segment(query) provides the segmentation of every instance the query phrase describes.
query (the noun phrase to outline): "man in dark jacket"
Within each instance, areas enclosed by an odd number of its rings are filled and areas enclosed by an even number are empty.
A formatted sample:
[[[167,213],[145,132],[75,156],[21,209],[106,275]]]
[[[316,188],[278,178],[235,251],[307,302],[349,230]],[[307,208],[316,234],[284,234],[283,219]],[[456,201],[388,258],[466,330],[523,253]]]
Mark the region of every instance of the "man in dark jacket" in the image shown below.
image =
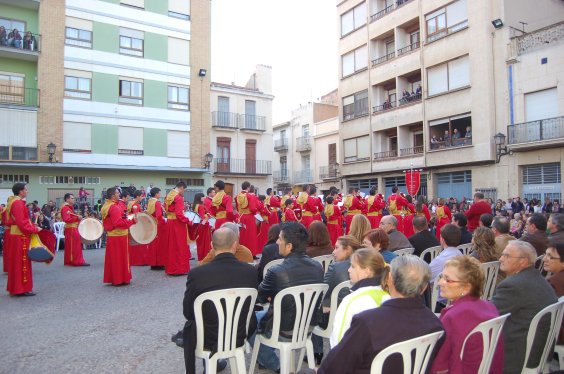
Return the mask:
[[[553,213],[548,220],[547,225],[549,232],[550,232],[549,237],[552,240],[557,240],[564,241],[564,214],[560,213]]]
[[[544,254],[549,244],[548,237],[546,233],[547,227],[547,220],[544,214],[540,213],[535,213],[529,217],[526,222],[524,235],[519,239],[529,243],[536,249],[537,256]]]
[[[236,233],[228,228],[220,228],[213,233],[212,240],[212,247],[216,255],[213,261],[208,264],[192,269],[188,274],[185,294],[183,304],[183,312],[187,321],[184,328],[184,351],[186,371],[189,374],[195,373],[196,326],[194,312],[194,302],[197,297],[205,292],[233,288],[257,288],[257,270],[251,265],[238,261],[234,254],[237,248],[238,240]],[[212,351],[217,349],[217,338],[218,324],[217,313],[212,303],[205,303],[203,307],[204,325],[204,347]],[[254,312],[252,314],[248,333],[245,329],[248,312],[255,305],[245,305],[238,322],[237,346],[243,346],[245,338],[256,330],[256,318]]]
[[[456,225],[460,228],[461,236],[460,244],[467,244],[471,243],[472,239],[472,233],[469,232],[467,228],[467,218],[464,213],[455,213],[452,218],[452,223]]]
[[[414,249],[413,255],[420,256],[423,251],[428,248],[441,245],[437,239],[436,236],[431,233],[428,228],[428,224],[426,218],[423,216],[418,216],[413,219],[413,226],[415,234],[410,237],[409,241]]]
[[[281,264],[272,266],[267,272],[258,289],[258,303],[264,303],[270,301],[270,306],[267,312],[256,312],[259,320],[259,331],[265,334],[271,333],[272,328],[274,299],[279,292],[289,287],[319,283],[323,283],[324,272],[319,263],[305,254],[308,233],[304,226],[297,222],[289,222],[282,225],[278,241],[279,253],[285,258]],[[296,309],[293,299],[285,298],[282,303],[281,324],[281,332],[292,332],[296,316]],[[281,363],[272,348],[261,345],[257,360],[261,366],[274,371],[278,371]],[[311,323],[316,324],[315,315]],[[251,342],[254,343],[254,337]]]

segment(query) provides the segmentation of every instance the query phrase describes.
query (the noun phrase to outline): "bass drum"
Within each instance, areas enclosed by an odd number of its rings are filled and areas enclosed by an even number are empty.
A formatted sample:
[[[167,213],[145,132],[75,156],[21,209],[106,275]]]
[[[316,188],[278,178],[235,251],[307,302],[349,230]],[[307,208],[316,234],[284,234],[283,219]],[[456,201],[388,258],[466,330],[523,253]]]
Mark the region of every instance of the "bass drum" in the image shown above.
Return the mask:
[[[78,226],[78,230],[82,244],[89,245],[97,243],[102,236],[104,232],[103,226],[102,222],[94,218],[85,218],[80,221]]]
[[[133,225],[129,228],[130,245],[139,245],[148,244],[152,242],[156,237],[157,233],[157,223],[155,219],[150,215],[146,213],[141,212],[136,214],[137,223]],[[129,215],[128,218],[131,219],[135,217],[135,215]]]

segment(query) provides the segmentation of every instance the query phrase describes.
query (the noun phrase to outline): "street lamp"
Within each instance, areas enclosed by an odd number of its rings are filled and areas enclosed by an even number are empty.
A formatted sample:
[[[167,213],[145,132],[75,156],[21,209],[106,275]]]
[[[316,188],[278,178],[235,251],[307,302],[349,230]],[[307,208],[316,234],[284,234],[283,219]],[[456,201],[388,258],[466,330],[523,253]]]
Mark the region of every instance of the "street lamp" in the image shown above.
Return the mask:
[[[204,157],[204,168],[208,170],[213,160],[213,154],[212,154],[208,152]]]
[[[503,25],[504,25],[502,20],[498,18],[499,19],[496,19],[491,22],[495,29],[499,29],[503,27]]]
[[[494,141],[497,149],[496,154],[496,163],[499,163],[502,156],[511,154],[511,150],[510,152],[505,144],[506,135],[505,137],[505,135],[501,133],[497,133],[494,137]]]
[[[48,144],[47,147],[49,158],[49,162],[53,162],[56,150],[56,145],[52,142]]]

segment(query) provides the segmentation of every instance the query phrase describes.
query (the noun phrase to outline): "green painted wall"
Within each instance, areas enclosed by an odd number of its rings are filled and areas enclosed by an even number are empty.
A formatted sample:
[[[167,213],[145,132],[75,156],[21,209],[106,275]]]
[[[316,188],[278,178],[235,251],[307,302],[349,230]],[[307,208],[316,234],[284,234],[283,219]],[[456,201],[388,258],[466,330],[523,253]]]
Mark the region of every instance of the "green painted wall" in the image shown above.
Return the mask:
[[[118,128],[117,126],[98,124],[92,124],[91,142],[92,148],[92,153],[105,154],[118,154]]]
[[[117,4],[120,4],[120,0],[101,0],[109,3]]]
[[[160,0],[145,0],[145,10],[151,12],[167,15],[168,15],[168,1]]]
[[[147,107],[166,109],[168,106],[168,100],[167,83],[158,81],[150,80],[144,80],[144,106]]]
[[[167,130],[147,128],[144,128],[143,139],[143,148],[145,156],[152,156],[167,157]]]
[[[38,10],[22,8],[5,4],[0,4],[0,18],[4,18],[27,22],[26,23],[26,31],[30,31],[33,33],[42,33],[38,29]],[[23,30],[19,30],[20,32]]]
[[[37,82],[35,78],[37,77],[37,67],[36,62],[25,61],[5,58],[0,58],[0,72],[14,73],[25,74],[25,87],[30,88],[37,89]]]
[[[118,103],[119,89],[119,80],[118,76],[104,73],[92,72],[92,100],[95,101],[109,103]]]
[[[167,62],[168,60],[168,40],[167,36],[158,34],[150,33],[146,32],[144,38],[144,58],[149,59]]]
[[[120,27],[104,23],[97,22],[93,22],[93,49],[113,53],[119,53],[119,28]]]

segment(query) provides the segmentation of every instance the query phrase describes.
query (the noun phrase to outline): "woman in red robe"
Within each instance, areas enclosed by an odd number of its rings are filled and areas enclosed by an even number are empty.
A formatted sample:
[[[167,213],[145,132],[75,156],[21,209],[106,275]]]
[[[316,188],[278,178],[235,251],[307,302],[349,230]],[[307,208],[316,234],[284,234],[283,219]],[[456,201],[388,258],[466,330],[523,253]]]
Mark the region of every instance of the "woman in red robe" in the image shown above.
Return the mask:
[[[166,221],[164,218],[164,210],[160,201],[161,195],[161,189],[154,187],[149,191],[150,195],[147,205],[147,213],[151,215],[157,221],[157,235],[153,241],[148,246],[148,262],[151,267],[151,270],[164,270],[167,258],[168,240]]]
[[[192,222],[184,215],[184,199],[183,197],[186,186],[185,182],[180,181],[173,190],[170,191],[165,200],[165,209],[167,216],[168,238],[168,252],[167,263],[165,267],[165,272],[170,275],[183,275],[188,273],[190,269],[189,261],[191,256],[190,253],[189,243],[188,226],[192,226]]]
[[[75,199],[73,194],[67,193],[64,197],[65,202],[61,210],[61,218],[65,223],[65,227],[64,231],[65,239],[64,264],[66,266],[90,266],[85,261],[83,255],[83,248],[78,229],[78,225],[81,219],[75,212],[73,207]]]
[[[2,212],[1,215],[2,224],[4,225],[3,258],[3,270],[6,274],[8,272],[9,254],[10,244],[9,239],[10,241],[10,228],[13,222],[8,212],[7,206],[11,204],[11,202],[14,198],[14,195],[8,197],[7,201],[7,205]]]
[[[147,244],[139,244],[135,245],[130,245],[129,255],[130,257],[130,266],[142,266],[149,265],[150,262],[149,257],[149,248]],[[142,190],[136,190],[133,195],[134,199],[128,202],[127,211],[128,215],[131,214],[135,214],[141,212],[141,205],[140,203],[142,194]]]
[[[202,261],[204,259],[211,249],[211,228],[208,219],[210,215],[207,208],[203,202],[204,194],[202,193],[196,193],[194,200],[194,212],[199,216],[201,220],[197,227],[196,238],[197,253],[198,261]]]
[[[267,198],[263,195],[259,195],[258,208],[258,212],[263,220],[259,223],[257,223],[258,229],[258,246],[261,253],[268,240],[268,231],[272,225],[270,222],[270,217],[271,215],[267,207],[264,203]]]
[[[343,235],[342,217],[342,213],[339,207],[334,202],[334,198],[330,195],[326,200],[326,205],[324,211],[326,218],[327,223],[327,227],[331,240],[332,245],[335,246],[336,242],[339,237]]]

